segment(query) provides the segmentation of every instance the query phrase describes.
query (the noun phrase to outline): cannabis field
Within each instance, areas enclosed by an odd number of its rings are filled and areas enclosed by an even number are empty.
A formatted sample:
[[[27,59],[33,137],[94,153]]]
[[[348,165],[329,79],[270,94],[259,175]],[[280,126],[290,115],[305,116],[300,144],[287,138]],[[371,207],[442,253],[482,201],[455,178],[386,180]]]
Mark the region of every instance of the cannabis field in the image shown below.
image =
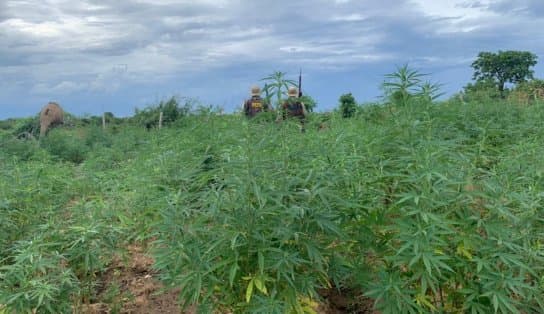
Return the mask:
[[[7,126],[0,133],[0,313],[39,313],[124,312],[140,300],[126,288],[130,280],[123,275],[133,267],[135,252],[150,261],[144,275],[157,281],[153,297],[168,295],[183,308],[206,313],[332,313],[332,295],[344,296],[344,313],[538,313],[544,312],[544,103],[521,106],[507,101],[462,103],[454,100],[441,103],[419,102],[406,106],[368,106],[346,120],[337,113],[312,115],[303,134],[295,123],[273,123],[264,119],[248,120],[239,115],[189,114],[166,127],[147,129],[127,124],[103,129],[94,125],[57,127],[42,141],[16,139]]]

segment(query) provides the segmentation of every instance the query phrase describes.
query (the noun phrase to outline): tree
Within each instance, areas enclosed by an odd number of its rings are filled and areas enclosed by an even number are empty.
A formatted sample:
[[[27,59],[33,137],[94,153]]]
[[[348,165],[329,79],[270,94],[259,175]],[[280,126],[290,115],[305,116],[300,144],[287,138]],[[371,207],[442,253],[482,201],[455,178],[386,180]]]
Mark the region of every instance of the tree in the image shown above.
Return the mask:
[[[304,103],[305,107],[308,112],[313,112],[316,106],[317,106],[317,102],[310,96],[308,95],[304,95],[300,97],[299,100]]]
[[[340,110],[343,118],[347,118],[351,117],[355,115],[357,109],[357,105],[354,96],[350,93],[346,94],[344,94],[340,96],[339,100],[340,104]]]
[[[506,83],[510,83],[517,84],[533,78],[533,71],[531,67],[535,66],[537,62],[537,56],[531,52],[523,51],[499,51],[498,53],[486,52],[480,52],[477,59],[471,65],[474,69],[473,79],[477,81],[493,80],[502,96]]]

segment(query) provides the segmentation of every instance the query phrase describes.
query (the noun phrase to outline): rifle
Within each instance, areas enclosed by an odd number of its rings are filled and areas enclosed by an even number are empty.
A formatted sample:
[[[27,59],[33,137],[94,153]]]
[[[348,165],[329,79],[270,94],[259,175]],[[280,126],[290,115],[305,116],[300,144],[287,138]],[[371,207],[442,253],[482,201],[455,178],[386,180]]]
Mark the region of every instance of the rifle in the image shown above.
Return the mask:
[[[299,98],[302,97],[302,91],[301,87],[302,77],[302,72],[301,68],[299,73],[298,88],[298,96]]]

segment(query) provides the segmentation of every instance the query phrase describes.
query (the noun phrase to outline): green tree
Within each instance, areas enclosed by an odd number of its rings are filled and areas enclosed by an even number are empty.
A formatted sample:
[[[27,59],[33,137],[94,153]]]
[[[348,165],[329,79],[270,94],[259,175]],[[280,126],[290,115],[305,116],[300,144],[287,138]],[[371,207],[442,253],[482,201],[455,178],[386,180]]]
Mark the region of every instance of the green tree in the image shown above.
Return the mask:
[[[310,96],[308,95],[304,95],[300,97],[299,100],[304,103],[305,107],[308,112],[313,112],[316,106],[317,106],[317,102]]]
[[[277,71],[262,79],[261,80],[266,82],[264,91],[267,96],[271,93],[276,95],[278,108],[280,107],[282,95],[286,94],[287,90],[292,86],[297,86],[296,82],[285,78],[286,73],[284,72]]]
[[[354,116],[357,110],[357,106],[356,101],[352,93],[347,93],[349,94],[344,94],[340,96],[339,100],[340,104],[340,110],[343,118],[348,118]]]
[[[505,83],[510,83],[517,84],[533,78],[533,71],[531,67],[535,66],[537,62],[537,56],[531,52],[523,51],[499,51],[498,53],[486,52],[480,52],[477,59],[471,65],[474,70],[473,79],[477,81],[490,80],[494,81],[501,95],[505,88]]]

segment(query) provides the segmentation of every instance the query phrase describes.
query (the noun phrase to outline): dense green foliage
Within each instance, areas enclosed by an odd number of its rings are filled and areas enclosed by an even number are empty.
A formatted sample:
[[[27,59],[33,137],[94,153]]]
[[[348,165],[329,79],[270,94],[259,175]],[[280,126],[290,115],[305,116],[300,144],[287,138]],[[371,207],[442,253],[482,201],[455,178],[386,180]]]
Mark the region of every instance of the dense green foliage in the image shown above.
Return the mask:
[[[159,126],[160,115],[161,111],[163,114],[162,121],[163,125],[168,125],[189,114],[193,106],[192,100],[186,100],[185,104],[181,105],[176,97],[171,97],[169,100],[160,102],[157,106],[149,106],[141,110],[137,108],[134,116],[131,119],[135,124],[143,126],[147,129],[155,128]]]
[[[339,101],[339,109],[343,118],[349,118],[354,116],[357,111],[358,106],[357,105],[356,101],[352,93],[348,93],[340,96]]]
[[[520,102],[524,102],[527,104],[536,102],[544,99],[544,80],[534,79],[529,81],[523,82],[517,85],[513,91],[511,95],[512,96],[512,100]]]
[[[462,94],[465,101],[480,102],[490,102],[499,101],[505,93],[501,94],[501,93],[498,89],[494,80],[487,80],[483,80],[477,81],[473,83],[468,83],[464,88]]]
[[[477,59],[471,64],[474,70],[473,79],[477,81],[493,81],[501,94],[505,89],[505,84],[510,83],[517,84],[533,78],[533,71],[531,68],[535,66],[537,62],[537,56],[531,52],[525,51],[500,51],[496,53],[488,52],[479,52]]]
[[[477,102],[481,103],[494,102],[501,102],[504,98],[509,103],[514,103],[520,105],[524,105],[533,104],[538,102],[544,100],[544,80],[533,79],[528,81],[522,82],[510,89],[506,89],[501,93],[493,80],[483,80],[467,84],[459,95],[460,98],[467,102]]]
[[[314,111],[317,106],[317,102],[309,95],[303,95],[298,99],[304,104],[307,111],[308,112],[314,112]]]
[[[544,311],[544,248],[543,244],[544,134],[544,104],[537,102],[532,106],[515,106],[503,100],[495,103],[468,102],[462,105],[454,101],[437,104],[419,98],[405,106],[365,106],[351,119],[342,119],[341,115],[327,115],[328,130],[317,130],[321,115],[311,114],[306,133],[301,134],[296,123],[270,123],[234,115],[215,115],[207,111],[181,117],[167,128],[149,131],[127,122],[113,131],[92,125],[54,129],[45,141],[16,140],[10,130],[0,130],[0,303],[11,312],[70,313],[96,297],[95,286],[115,255],[122,254],[129,243],[145,243],[155,258],[155,267],[167,287],[178,288],[184,304],[198,304],[202,312],[267,313],[311,312],[309,300],[319,300],[319,288],[352,289],[373,298],[380,313],[495,313],[536,313]]]

